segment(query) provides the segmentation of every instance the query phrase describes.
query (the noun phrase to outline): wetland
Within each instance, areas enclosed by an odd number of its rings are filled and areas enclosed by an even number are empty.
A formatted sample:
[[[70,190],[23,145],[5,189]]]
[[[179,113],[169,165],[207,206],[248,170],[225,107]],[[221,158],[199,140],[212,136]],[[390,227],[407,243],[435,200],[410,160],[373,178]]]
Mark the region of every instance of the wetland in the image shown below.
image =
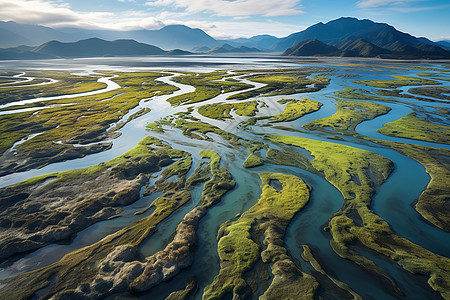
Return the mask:
[[[450,299],[450,99],[450,61],[397,61],[362,59],[297,59],[266,56],[193,56],[187,57],[145,57],[19,61],[0,61],[0,278],[0,294],[5,299]]]

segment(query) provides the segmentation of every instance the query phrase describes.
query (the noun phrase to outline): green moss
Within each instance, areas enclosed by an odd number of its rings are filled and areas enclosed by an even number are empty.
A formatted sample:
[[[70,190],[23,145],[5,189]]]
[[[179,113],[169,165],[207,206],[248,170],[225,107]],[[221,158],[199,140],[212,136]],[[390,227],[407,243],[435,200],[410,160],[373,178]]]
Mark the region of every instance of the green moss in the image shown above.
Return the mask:
[[[377,130],[377,132],[387,135],[392,136],[419,140],[446,144],[450,143],[450,127],[434,123],[422,118],[418,118],[415,113],[411,113],[395,121],[383,124],[383,128]]]
[[[295,120],[301,117],[306,114],[319,110],[322,105],[320,102],[315,101],[305,98],[301,100],[291,100],[286,106],[283,112],[277,115],[274,115],[270,121],[271,123],[280,122],[286,122]]]
[[[440,85],[441,83],[432,80],[415,77],[400,76],[390,75],[397,80],[360,80],[354,81],[354,83],[369,86],[381,88],[395,88],[403,86],[427,85]]]
[[[243,165],[244,168],[251,168],[259,166],[263,164],[264,163],[264,159],[254,154],[250,154],[244,162]]]
[[[200,152],[200,156],[203,158],[208,158],[210,159],[211,169],[214,170],[218,168],[219,168],[221,158],[220,157],[215,151],[206,149],[201,151]]]
[[[364,121],[372,119],[380,115],[385,114],[391,110],[389,107],[371,102],[363,101],[346,100],[336,99],[337,105],[337,111],[332,116],[312,121],[304,125],[303,127],[310,130],[315,130],[326,127],[329,127],[338,132],[343,132],[347,131],[354,132],[357,125]]]
[[[246,84],[219,80],[228,75],[226,72],[216,71],[217,72],[201,73],[196,74],[192,73],[176,77],[172,80],[185,84],[190,85],[195,87],[195,91],[193,92],[180,95],[170,98],[167,101],[173,105],[189,104],[204,101],[215,97],[223,93],[237,91],[250,88],[253,86]]]
[[[160,155],[162,154],[166,154],[172,157],[180,157],[183,155],[183,151],[173,149],[163,143],[158,139],[148,136],[139,142],[137,146],[129,151],[118,157],[104,163],[101,163],[87,168],[51,173],[31,178],[17,184],[17,186],[23,186],[32,185],[42,181],[48,178],[58,178],[58,180],[52,181],[49,186],[66,181],[68,181],[76,177],[84,177],[88,176],[91,177],[106,169],[114,167],[129,167],[130,161],[135,162],[143,161],[151,155],[156,154]],[[160,147],[153,151],[152,145]]]
[[[436,81],[428,79],[416,77],[403,76],[397,75],[392,75],[390,76],[398,80],[409,81],[414,81],[424,85],[438,85],[442,83],[440,83]]]
[[[257,101],[246,101],[248,102],[230,103],[219,103],[201,106],[198,110],[199,113],[204,116],[210,118],[222,120],[228,118],[232,118],[230,112],[235,110],[237,115],[244,116],[254,116],[257,111],[258,111],[257,106],[258,105]]]
[[[418,145],[406,144],[374,139],[368,139],[380,144],[388,146],[397,151],[415,160],[424,166],[431,179],[427,186],[418,199],[415,205],[415,209],[427,220],[436,226],[450,233],[450,209],[449,205],[450,193],[450,187],[448,183],[450,180],[450,151],[444,149],[432,148]]]
[[[416,94],[421,96],[430,97],[446,100],[450,100],[450,96],[444,94],[448,94],[450,93],[450,89],[447,85],[442,87],[422,87],[410,88],[408,91],[409,93]]]
[[[444,100],[434,99],[421,97],[409,94],[405,94],[402,90],[396,89],[390,90],[384,89],[380,89],[376,91],[376,94],[387,97],[395,97],[407,99],[414,99],[419,101],[430,102],[446,103],[446,101]],[[436,87],[439,88],[441,87]]]
[[[9,280],[2,290],[15,299],[22,299],[30,297],[38,290],[50,284],[50,279],[54,274],[58,274],[52,281],[51,287],[46,293],[47,297],[61,290],[75,289],[82,282],[90,281],[97,274],[96,263],[104,258],[119,245],[130,244],[137,247],[149,236],[155,232],[158,224],[190,199],[190,192],[186,189],[175,191],[164,190],[164,195],[155,200],[152,205],[156,208],[152,214],[135,222],[95,243],[86,247],[76,250],[66,255],[59,261],[49,266],[16,276]],[[154,138],[146,137],[136,148],[109,162],[85,169],[56,173],[51,175],[61,179],[51,182],[48,186],[53,185],[57,182],[65,181],[79,177],[87,179],[94,173],[98,172],[102,169],[107,169],[117,164],[124,163],[128,160],[139,158],[146,159],[151,153],[150,145],[159,145],[155,152],[159,153],[175,151],[171,153],[179,157],[182,151],[170,149]],[[24,182],[19,185],[23,186],[41,182],[46,177],[42,176]]]
[[[311,152],[311,155],[315,157],[311,163],[316,169],[325,174],[326,179],[338,188],[344,196],[345,199],[354,199],[353,194],[359,194],[364,195],[364,202],[370,201],[370,197],[373,193],[371,179],[366,171],[369,170],[372,175],[377,177],[379,182],[383,182],[388,176],[392,170],[393,166],[389,160],[377,154],[364,150],[334,143],[317,141],[304,138],[284,136],[270,136],[269,139],[275,142],[302,147]]]
[[[199,139],[211,139],[204,134],[209,133],[215,133],[221,136],[225,139],[229,141],[237,141],[238,137],[215,126],[206,123],[194,121],[188,121],[185,119],[176,119],[174,125],[175,127],[182,130],[184,134],[192,138]],[[203,136],[199,136],[197,133],[203,134]]]
[[[371,197],[374,193],[373,180],[380,185],[389,175],[393,168],[393,164],[387,159],[375,153],[347,146],[294,137],[280,136],[272,136],[271,139],[276,142],[280,142],[305,148],[315,157],[311,163],[315,168],[324,173],[326,179],[338,188],[344,196],[344,204],[340,211],[330,218],[328,229],[333,237],[331,245],[335,252],[342,257],[349,259],[385,277],[391,281],[395,289],[398,290],[395,283],[385,271],[363,256],[355,250],[351,249],[351,245],[357,240],[365,246],[386,256],[411,273],[424,275],[429,277],[428,284],[445,298],[450,297],[449,293],[450,279],[447,275],[450,265],[450,259],[435,254],[407,240],[396,235],[385,221],[370,210]]]
[[[32,76],[50,78],[58,80],[58,82],[45,85],[35,86],[25,86],[19,85],[16,87],[1,88],[0,104],[3,104],[16,101],[41,97],[48,97],[61,95],[81,93],[105,88],[107,84],[98,82],[97,83],[98,77],[83,76],[75,75],[65,72],[47,72],[42,71],[28,72],[27,75]]]
[[[257,82],[266,84],[267,85],[258,89],[236,94],[227,98],[230,99],[239,99],[241,100],[262,95],[267,96],[282,95],[286,95],[298,93],[313,92],[318,91],[325,87],[329,84],[330,80],[329,78],[322,76],[316,76],[312,78],[308,77],[314,72],[320,72],[326,70],[319,68],[316,69],[292,70],[271,70],[259,71],[259,73],[263,72],[265,73],[250,76],[250,80]]]
[[[386,98],[385,98],[374,95],[367,91],[362,89],[358,89],[347,87],[344,90],[335,92],[335,96],[348,99],[372,100],[391,100]]]
[[[18,156],[9,158],[18,161],[25,157],[33,159],[27,165],[37,167],[44,165],[50,161],[55,162],[59,160],[63,160],[67,157],[74,158],[84,156],[89,149],[85,147],[73,147],[72,144],[79,143],[91,143],[115,136],[113,132],[107,130],[111,124],[118,121],[131,109],[137,105],[142,99],[166,93],[170,93],[173,89],[168,85],[154,80],[164,74],[156,73],[142,74],[143,77],[129,78],[132,74],[126,73],[115,79],[122,85],[122,89],[86,97],[48,101],[54,104],[74,103],[73,105],[56,107],[45,109],[38,113],[28,112],[0,116],[0,152],[4,152],[16,142],[31,134],[44,132],[42,134],[22,144],[17,148]],[[144,110],[132,117],[137,117],[149,111]],[[97,147],[96,151],[103,151],[106,147]],[[9,166],[16,161],[7,161]],[[116,129],[120,128],[121,123]]]
[[[221,299],[228,294],[233,294],[233,298],[244,298],[251,293],[244,277],[244,273],[252,269],[259,257],[272,266],[274,274],[287,273],[286,263],[290,261],[283,246],[282,237],[289,222],[293,217],[309,200],[309,188],[302,180],[295,176],[276,173],[260,173],[262,194],[257,203],[236,220],[231,220],[221,226],[218,236],[219,241],[218,248],[221,269],[212,283],[204,289],[203,299]],[[297,276],[288,277],[284,284],[293,287],[297,286],[297,289],[281,289],[277,283],[273,283],[266,292],[269,299],[274,291],[282,291],[281,299],[294,299],[299,289],[313,293],[317,285],[311,277],[297,275],[302,273],[298,269],[292,274]],[[255,242],[262,233],[265,237],[264,244],[268,247],[261,253],[261,247]],[[270,185],[273,180],[280,182],[282,189],[278,191]],[[301,277],[303,285],[298,282]]]
[[[43,297],[49,297],[62,290],[73,290],[82,283],[91,282],[97,273],[97,264],[118,246],[128,244],[138,247],[144,240],[155,232],[157,225],[190,199],[189,189],[193,188],[191,184],[184,185],[184,177],[189,169],[185,166],[190,162],[185,158],[183,163],[179,161],[175,166],[171,166],[169,171],[163,171],[162,175],[166,177],[174,173],[180,176],[179,185],[175,188],[162,182],[157,182],[155,191],[162,191],[164,195],[156,199],[152,204],[155,208],[154,212],[147,217],[140,219],[108,236],[96,243],[65,255],[61,260],[49,266],[17,276],[9,280],[3,290],[14,299],[28,298],[38,290],[50,284],[50,277],[57,273],[50,288]],[[230,174],[227,170],[219,166],[220,156],[212,150],[205,150],[201,152],[201,157],[210,158],[211,179],[205,183],[201,201],[199,205],[205,209],[218,202],[227,191],[233,188],[235,183]]]

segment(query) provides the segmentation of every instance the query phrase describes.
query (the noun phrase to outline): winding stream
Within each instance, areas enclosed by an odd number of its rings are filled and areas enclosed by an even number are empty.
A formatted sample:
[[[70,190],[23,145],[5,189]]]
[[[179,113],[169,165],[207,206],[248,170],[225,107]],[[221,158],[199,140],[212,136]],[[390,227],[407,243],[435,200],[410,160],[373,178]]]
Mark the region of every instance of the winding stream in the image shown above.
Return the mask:
[[[308,244],[327,270],[332,270],[333,276],[346,283],[354,290],[365,298],[386,299],[397,299],[384,287],[385,283],[351,262],[338,257],[330,247],[330,236],[321,229],[331,215],[341,207],[343,198],[339,191],[322,177],[297,168],[267,164],[253,169],[244,169],[242,165],[247,155],[246,149],[235,149],[215,134],[207,134],[217,142],[192,140],[183,135],[179,129],[167,129],[166,133],[147,132],[145,125],[193,107],[192,116],[246,139],[261,140],[261,134],[279,134],[297,136],[326,141],[332,135],[322,132],[289,132],[270,127],[251,126],[248,130],[239,128],[239,123],[248,118],[235,115],[234,119],[221,121],[207,118],[197,112],[199,106],[220,102],[234,103],[239,101],[227,101],[226,97],[243,91],[222,94],[207,101],[176,107],[172,107],[166,100],[171,97],[195,91],[195,87],[175,82],[171,79],[180,74],[175,71],[156,80],[178,87],[179,90],[170,95],[152,97],[151,101],[141,100],[138,106],[129,111],[120,121],[125,121],[133,114],[144,108],[151,108],[150,112],[129,122],[119,130],[121,136],[115,139],[111,149],[81,158],[52,164],[41,168],[0,177],[0,187],[11,185],[31,177],[54,172],[87,167],[113,159],[131,149],[143,138],[148,135],[161,139],[174,148],[190,152],[193,158],[192,172],[201,161],[199,150],[212,149],[220,153],[223,159],[221,164],[229,170],[237,183],[236,188],[226,194],[220,203],[212,207],[200,223],[199,234],[199,247],[195,254],[194,266],[184,270],[174,279],[159,285],[146,294],[141,299],[161,299],[176,288],[180,289],[184,287],[189,277],[193,275],[197,277],[201,289],[205,287],[219,271],[216,236],[219,225],[254,205],[261,194],[258,172],[280,172],[298,176],[312,187],[310,203],[292,220],[286,234],[286,248],[305,273],[313,273],[312,267],[301,259],[301,244]],[[388,158],[394,162],[395,170],[382,186],[378,188],[372,202],[372,209],[390,224],[394,232],[429,250],[444,256],[450,254],[449,234],[422,220],[420,216],[411,206],[426,186],[430,179],[423,166],[411,159],[385,147],[351,138],[334,142],[375,152]],[[125,208],[120,218],[97,223],[80,232],[66,243],[50,245],[31,253],[19,256],[0,264],[0,280],[14,275],[53,263],[69,252],[97,241],[108,234],[142,216],[137,216],[133,213],[145,207],[159,195],[155,194],[142,198]],[[285,98],[300,99],[304,97],[321,102],[322,108],[295,121],[275,124],[298,129],[310,121],[329,116],[336,112],[334,93],[347,86],[356,87],[352,82],[355,78],[343,78],[333,75],[329,86],[319,92],[256,98],[265,102],[269,107],[260,110],[258,116],[278,114],[285,108],[276,101]],[[425,142],[386,136],[376,132],[383,124],[397,119],[411,112],[418,101],[412,99],[408,105],[393,102],[371,101],[391,107],[391,111],[387,114],[362,123],[355,129],[359,134],[384,140],[450,149],[450,145]],[[188,211],[195,207],[201,196],[202,186],[198,185],[191,193],[191,200],[158,225],[159,230],[140,246],[145,255],[150,255],[162,249],[169,241],[177,225]],[[404,299],[431,299],[436,296],[429,286],[395,265],[391,265],[381,257],[367,251],[367,255],[394,277],[406,294]],[[106,82],[107,88],[84,93],[31,99],[0,105],[0,109],[12,106],[44,101],[93,95],[121,88],[113,81],[114,76],[98,78],[98,82]],[[258,68],[272,67],[275,63],[271,61],[237,60],[236,64],[243,64]],[[246,91],[261,88],[264,84],[253,82],[238,76],[232,78],[254,86]],[[372,79],[377,77],[371,73],[352,71]],[[335,66],[335,71],[344,74],[352,73]],[[210,64],[202,68],[198,66],[197,71],[210,70]],[[446,106],[442,103],[431,103],[432,106]],[[195,299],[202,299],[199,292]],[[391,71],[382,70],[381,75]]]

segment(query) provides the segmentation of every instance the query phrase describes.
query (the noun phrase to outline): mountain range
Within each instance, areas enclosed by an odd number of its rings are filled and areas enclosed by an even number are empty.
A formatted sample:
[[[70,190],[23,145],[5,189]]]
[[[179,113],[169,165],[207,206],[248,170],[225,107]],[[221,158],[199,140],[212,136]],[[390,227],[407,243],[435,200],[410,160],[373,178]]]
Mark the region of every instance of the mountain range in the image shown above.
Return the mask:
[[[102,30],[92,30],[76,28],[61,28],[57,30],[44,26],[20,24],[11,21],[5,22],[0,21],[0,47],[15,47],[20,45],[37,46],[49,41],[54,40],[62,42],[74,42],[95,37],[106,40],[132,39],[142,43],[150,44],[165,49],[172,49],[179,48],[185,50],[190,50],[197,46],[218,47],[220,43],[200,29],[195,29],[182,25],[172,25],[166,26],[158,30],[144,30],[124,31]]]
[[[325,23],[318,23],[300,32],[292,34],[287,37],[281,39],[273,46],[273,50],[278,51],[283,51],[287,48],[285,55],[308,56],[311,51],[311,48],[316,47],[317,51],[321,48],[317,41],[334,47],[338,49],[328,49],[328,53],[316,53],[320,55],[331,56],[353,56],[414,59],[421,58],[450,58],[450,52],[442,48],[441,44],[433,42],[426,38],[418,38],[406,33],[398,31],[394,27],[384,23],[377,23],[370,20],[359,20],[355,18],[344,17]]]
[[[62,28],[58,30],[43,26],[27,25],[10,22],[0,22],[0,47],[10,47],[0,50],[0,59],[11,59],[23,57],[30,59],[61,57],[109,56],[128,55],[192,54],[189,51],[213,54],[220,53],[257,52],[270,52],[293,56],[339,56],[362,57],[401,58],[407,59],[430,58],[450,58],[450,41],[433,42],[423,37],[417,38],[407,33],[401,32],[387,24],[347,17],[343,17],[326,23],[320,22],[305,29],[282,38],[278,38],[270,35],[259,35],[249,38],[244,38],[229,40],[216,40],[200,29],[193,29],[183,25],[170,25],[157,30],[114,31],[108,30],[90,30],[74,28]],[[79,51],[85,43],[97,49]],[[29,45],[35,47],[25,47],[20,45]],[[168,49],[178,49],[167,52]]]
[[[91,38],[74,42],[70,42],[50,41],[36,47],[22,46],[11,48],[0,49],[0,60],[40,59],[65,58],[100,57],[123,56],[163,55],[181,55],[204,54],[248,53],[262,52],[259,49],[242,46],[236,47],[226,44],[211,49],[206,47],[202,47],[199,52],[198,49],[195,53],[179,49],[167,51],[155,46],[138,42],[134,40],[124,39],[109,41],[97,38]]]

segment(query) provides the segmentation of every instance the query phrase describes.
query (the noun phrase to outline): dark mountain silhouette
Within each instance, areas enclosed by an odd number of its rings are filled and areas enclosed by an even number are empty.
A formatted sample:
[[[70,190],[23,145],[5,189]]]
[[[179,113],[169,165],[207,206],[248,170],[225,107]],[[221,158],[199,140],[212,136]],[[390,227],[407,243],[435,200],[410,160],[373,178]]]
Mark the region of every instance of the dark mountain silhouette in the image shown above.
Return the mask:
[[[177,49],[173,49],[175,50],[171,50],[166,53],[166,55],[175,55],[173,56],[180,55],[191,55],[195,53],[193,53],[188,51]]]
[[[14,48],[0,49],[0,59],[35,59],[58,58],[91,57],[118,56],[154,55],[165,55],[167,52],[158,47],[137,42],[133,40],[123,40],[107,41],[97,38],[90,38],[92,39],[81,40],[81,41],[65,43],[57,41],[50,41],[34,48],[22,46]],[[181,55],[179,51],[177,55]]]
[[[59,57],[85,57],[108,56],[118,56],[141,55],[161,55],[166,53],[165,51],[155,46],[139,43],[133,40],[123,40],[107,41],[97,38],[92,38],[72,43],[64,43],[56,41],[51,41],[43,44],[32,50],[32,52]]]
[[[316,39],[309,39],[300,42],[296,45],[286,50],[282,55],[289,56],[337,56],[341,54],[338,48],[323,43]]]
[[[447,50],[450,50],[450,41],[446,40],[442,40],[444,41],[439,41],[435,44],[437,44],[441,47]]]
[[[362,39],[358,39],[354,40],[350,40],[343,42],[338,49],[342,51],[341,56],[360,57],[375,57],[379,56],[383,54],[387,54],[391,53],[389,50],[381,48],[377,46]]]
[[[424,58],[450,58],[450,52],[443,49],[437,44],[425,38],[417,38],[411,35],[399,31],[387,24],[381,23],[376,23],[370,20],[361,20],[354,18],[345,17],[334,20],[327,23],[318,23],[300,32],[295,33],[285,38],[280,39],[274,46],[273,50],[278,51],[283,51],[288,48],[299,45],[302,41],[315,39],[325,44],[337,47],[342,51],[340,56],[353,56],[374,57],[411,59]],[[317,53],[313,55],[325,55],[322,53]]]
[[[311,26],[300,32],[294,33],[282,39],[275,45],[274,50],[281,51],[296,44],[301,41],[308,39],[317,39],[329,45],[337,46],[346,40],[352,39],[354,40],[360,38],[377,46],[383,48],[390,50],[389,48],[392,43],[399,41],[413,46],[422,42],[419,39],[408,34],[399,31],[387,24],[383,23],[376,23],[370,20],[361,20],[349,17],[343,17],[332,21],[325,24],[321,22]]]

